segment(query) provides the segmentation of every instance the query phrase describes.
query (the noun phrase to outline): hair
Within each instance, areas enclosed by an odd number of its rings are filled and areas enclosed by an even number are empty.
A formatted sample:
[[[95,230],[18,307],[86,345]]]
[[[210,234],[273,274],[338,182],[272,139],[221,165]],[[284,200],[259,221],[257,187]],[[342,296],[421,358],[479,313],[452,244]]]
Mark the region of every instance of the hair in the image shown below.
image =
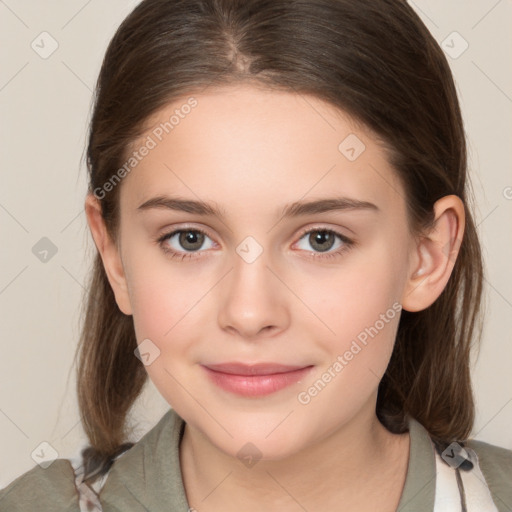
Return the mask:
[[[479,241],[471,211],[472,198],[467,168],[467,153],[463,122],[451,70],[442,49],[406,0],[167,0],[143,0],[121,24],[107,48],[96,86],[87,150],[90,194],[103,186],[124,163],[131,144],[144,133],[149,118],[171,102],[206,89],[245,83],[273,90],[312,95],[336,107],[376,135],[388,150],[389,160],[404,189],[410,231],[418,236],[434,224],[434,203],[444,195],[455,194],[465,203],[465,231],[453,270],[443,292],[431,306],[415,313],[402,310],[391,360],[379,385],[376,410],[379,420],[393,433],[407,432],[407,416],[412,416],[426,428],[436,444],[467,439],[474,425],[474,402],[470,371],[471,348],[480,342],[483,265]],[[78,349],[77,391],[82,423],[91,445],[82,451],[86,481],[91,482],[108,471],[115,457],[134,444],[127,441],[126,418],[148,378],[144,366],[134,354],[137,344],[132,318],[120,312],[99,255],[96,254],[88,289],[83,326]],[[100,197],[101,212],[112,240],[117,240],[120,185]]]

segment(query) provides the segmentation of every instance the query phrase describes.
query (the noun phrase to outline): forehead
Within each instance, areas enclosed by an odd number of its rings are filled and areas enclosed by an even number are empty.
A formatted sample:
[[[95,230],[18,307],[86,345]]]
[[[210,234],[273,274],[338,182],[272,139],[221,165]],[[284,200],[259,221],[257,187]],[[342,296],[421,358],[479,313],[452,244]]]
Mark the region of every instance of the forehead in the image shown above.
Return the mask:
[[[396,203],[402,194],[398,178],[389,164],[386,153],[374,134],[340,110],[314,96],[261,89],[245,85],[211,89],[207,93],[185,96],[172,102],[148,119],[145,134],[132,144],[127,156],[139,153],[136,165],[124,181],[122,197],[127,201],[140,204],[153,196],[171,194],[217,201],[228,208],[230,204],[261,209],[266,206],[334,194],[372,202],[381,205]]]

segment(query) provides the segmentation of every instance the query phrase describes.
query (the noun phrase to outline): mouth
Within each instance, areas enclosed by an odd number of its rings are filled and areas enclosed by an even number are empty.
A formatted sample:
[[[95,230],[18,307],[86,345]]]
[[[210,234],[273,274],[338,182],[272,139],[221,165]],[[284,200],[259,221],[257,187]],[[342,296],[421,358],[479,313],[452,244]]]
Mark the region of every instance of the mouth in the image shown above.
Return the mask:
[[[274,363],[261,363],[255,364],[233,363],[225,363],[223,364],[215,364],[201,365],[204,370],[211,381],[223,390],[242,396],[253,397],[269,395],[299,382],[311,371],[313,365],[306,366],[302,365],[285,365]]]

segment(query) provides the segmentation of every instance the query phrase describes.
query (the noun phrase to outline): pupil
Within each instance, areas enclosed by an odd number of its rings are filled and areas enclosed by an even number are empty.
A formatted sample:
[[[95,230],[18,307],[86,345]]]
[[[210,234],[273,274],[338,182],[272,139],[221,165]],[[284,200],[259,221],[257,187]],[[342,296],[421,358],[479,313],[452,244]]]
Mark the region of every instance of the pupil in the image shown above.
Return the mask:
[[[323,251],[329,250],[332,246],[332,234],[326,231],[320,231],[311,235],[311,244],[314,248],[316,244],[318,250]],[[331,243],[329,245],[329,238]]]
[[[203,234],[198,232],[190,231],[186,232],[183,232],[180,237],[180,244],[185,248],[191,250],[198,249],[201,247],[203,240],[202,241]],[[192,247],[186,245],[191,243]]]

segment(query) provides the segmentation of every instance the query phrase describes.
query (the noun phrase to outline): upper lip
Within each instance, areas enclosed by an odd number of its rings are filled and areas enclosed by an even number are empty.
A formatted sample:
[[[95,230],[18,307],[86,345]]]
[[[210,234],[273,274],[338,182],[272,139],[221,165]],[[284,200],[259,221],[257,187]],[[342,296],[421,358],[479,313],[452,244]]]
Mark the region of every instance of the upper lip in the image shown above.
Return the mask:
[[[212,370],[223,373],[238,375],[268,375],[289,372],[305,368],[309,365],[284,365],[270,362],[251,364],[232,362],[227,363],[217,364],[205,364],[206,367]]]

